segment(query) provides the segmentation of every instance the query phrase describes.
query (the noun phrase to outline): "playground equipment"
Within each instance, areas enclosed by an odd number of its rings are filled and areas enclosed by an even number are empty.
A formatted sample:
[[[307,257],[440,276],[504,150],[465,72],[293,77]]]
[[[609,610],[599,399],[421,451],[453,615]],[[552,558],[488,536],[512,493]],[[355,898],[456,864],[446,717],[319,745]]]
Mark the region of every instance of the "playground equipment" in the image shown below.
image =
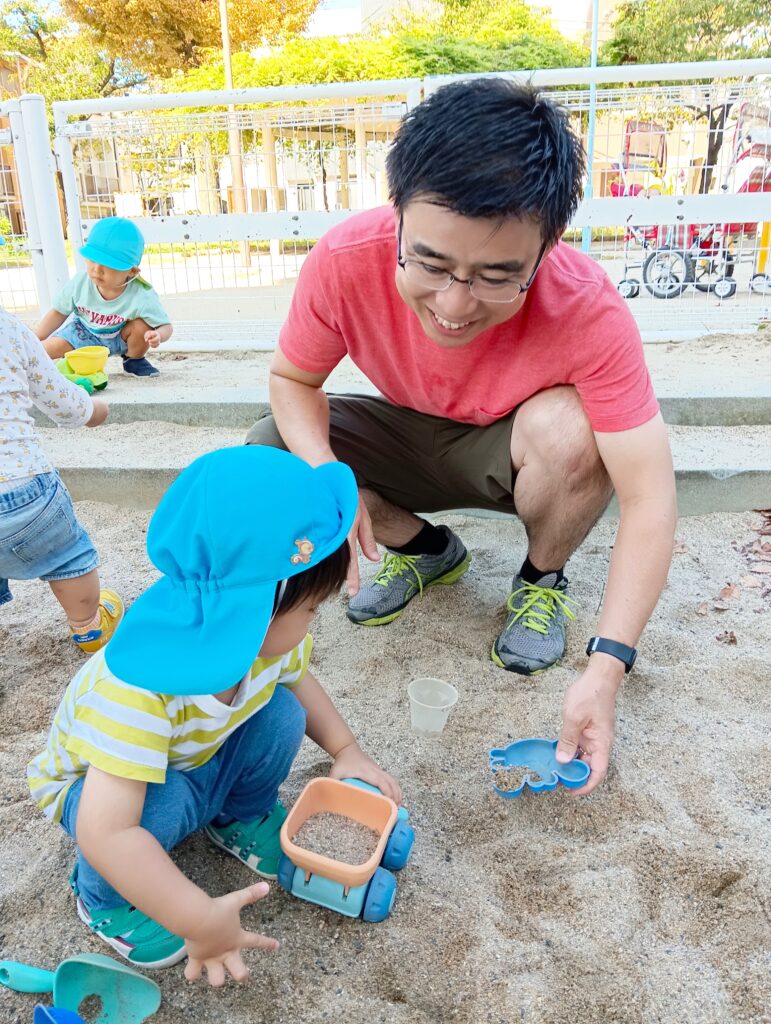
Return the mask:
[[[300,898],[350,917],[361,917],[368,922],[381,922],[389,916],[395,899],[397,884],[393,871],[399,870],[407,863],[414,841],[414,831],[408,823],[408,812],[383,795],[379,789],[355,778],[342,781],[326,778],[317,778],[308,783],[284,822],[280,835],[282,853],[278,869],[278,881],[285,890]],[[306,850],[293,842],[303,824],[310,818],[320,813],[331,813],[349,818],[377,832],[379,837],[375,850],[366,862],[353,865]]]
[[[68,1024],[77,1019],[77,1011],[83,1001],[93,996],[102,1004],[98,1015],[92,1019],[92,1024],[141,1024],[158,1010],[161,999],[160,990],[157,984],[134,970],[105,955],[83,953],[63,961],[53,972],[14,961],[0,961],[0,984],[18,992],[53,993],[54,1010],[44,1009],[52,1020]],[[37,1009],[35,1020],[47,1020]],[[57,1011],[70,1011],[71,1016],[57,1015]]]
[[[585,762],[575,758],[568,763],[559,763],[556,758],[557,741],[537,738],[516,741],[503,748],[494,748],[489,753],[489,762],[493,777],[493,788],[499,796],[509,799],[519,797],[526,788],[535,793],[554,790],[558,784],[571,789],[579,788],[585,784],[590,774],[590,766]],[[511,785],[506,784],[506,776],[511,773]]]
[[[627,225],[624,237],[624,271],[617,288],[624,298],[634,298],[639,294],[640,280],[629,276],[629,269],[641,267],[643,284],[655,298],[669,299],[679,296],[691,285],[700,291],[713,293],[720,300],[732,297],[737,289],[734,273],[737,260],[744,258],[745,242],[759,234],[757,222],[696,225]],[[720,189],[732,193],[771,192],[771,119],[768,108],[744,102],[738,109],[732,140],[731,158]],[[624,131],[624,152],[615,166],[618,178],[609,185],[613,196],[653,196],[665,192],[666,151],[665,128],[650,122],[626,121]],[[753,250],[749,257],[757,260],[751,286],[754,291],[765,292],[771,288],[771,282],[765,270],[768,257],[762,243],[756,256]],[[636,263],[631,258],[633,247],[642,248],[642,258]],[[631,182],[632,172],[643,175],[643,181]]]
[[[96,391],[102,390],[107,387],[108,379],[105,368],[109,352],[107,346],[95,345],[74,349],[56,362],[57,367],[64,377],[81,386],[90,394]]]

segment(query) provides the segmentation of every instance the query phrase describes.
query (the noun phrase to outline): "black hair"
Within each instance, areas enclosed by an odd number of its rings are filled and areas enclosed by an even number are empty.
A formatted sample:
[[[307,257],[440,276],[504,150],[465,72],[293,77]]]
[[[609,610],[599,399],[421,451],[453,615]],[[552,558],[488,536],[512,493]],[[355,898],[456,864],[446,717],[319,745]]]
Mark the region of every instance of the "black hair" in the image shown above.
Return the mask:
[[[531,87],[500,78],[483,78],[446,84],[405,115],[386,159],[390,199],[399,210],[416,197],[441,205],[461,215],[480,218],[527,217],[539,222],[544,243],[557,242],[570,221],[581,199],[585,160],[582,143],[570,128],[566,111]]]
[[[338,591],[346,580],[351,558],[349,543],[345,540],[342,545],[319,562],[306,570],[289,577],[283,595],[274,610],[274,614],[282,614],[295,608],[307,599],[315,599],[319,604]],[[281,583],[277,590],[277,600],[280,593]]]

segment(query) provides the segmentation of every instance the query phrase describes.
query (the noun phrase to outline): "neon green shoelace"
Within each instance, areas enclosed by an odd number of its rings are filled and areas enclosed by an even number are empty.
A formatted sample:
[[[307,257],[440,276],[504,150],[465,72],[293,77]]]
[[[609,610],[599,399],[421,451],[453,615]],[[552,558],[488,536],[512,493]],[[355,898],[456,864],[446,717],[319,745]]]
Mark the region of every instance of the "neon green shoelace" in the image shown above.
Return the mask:
[[[569,607],[571,600],[562,591],[523,582],[521,586],[508,597],[507,608],[513,615],[510,625],[521,620],[523,626],[544,635],[548,633],[550,623],[560,609],[568,619],[575,619],[575,614]],[[515,607],[515,599],[521,594],[526,595],[521,607]]]
[[[422,594],[423,586],[422,578],[417,568],[417,561],[420,555],[409,556],[387,552],[384,558],[383,566],[372,583],[386,587],[392,580],[406,572],[410,572],[414,575],[418,585],[419,593]]]

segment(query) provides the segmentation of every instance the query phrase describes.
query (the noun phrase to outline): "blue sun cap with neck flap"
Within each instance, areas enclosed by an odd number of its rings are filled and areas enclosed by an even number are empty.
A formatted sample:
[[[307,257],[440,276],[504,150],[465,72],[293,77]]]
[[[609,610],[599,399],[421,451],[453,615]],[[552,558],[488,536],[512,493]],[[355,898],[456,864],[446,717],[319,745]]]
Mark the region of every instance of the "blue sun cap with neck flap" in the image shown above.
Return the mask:
[[[288,452],[263,446],[241,446],[205,454],[184,470],[167,491],[152,517],[147,534],[147,555],[163,576],[133,603],[104,652],[109,671],[129,684],[159,693],[193,695],[219,693],[240,681],[260,651],[273,614],[277,584],[321,562],[345,542],[358,510],[358,488],[350,467],[335,461],[314,468]]]

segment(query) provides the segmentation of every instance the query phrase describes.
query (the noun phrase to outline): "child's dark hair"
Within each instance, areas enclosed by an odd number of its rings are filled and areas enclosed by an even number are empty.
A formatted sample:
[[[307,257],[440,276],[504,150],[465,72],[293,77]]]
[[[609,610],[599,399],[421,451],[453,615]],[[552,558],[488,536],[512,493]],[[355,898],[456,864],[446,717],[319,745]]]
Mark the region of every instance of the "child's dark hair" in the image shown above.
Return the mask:
[[[346,579],[350,563],[350,548],[346,539],[341,546],[319,562],[308,569],[292,576],[287,580],[286,587],[274,614],[282,614],[291,610],[307,599],[315,599],[319,604],[338,591]],[[278,588],[277,595],[281,592]]]
[[[527,217],[539,222],[545,243],[557,242],[575,212],[581,197],[585,158],[580,139],[571,131],[565,111],[531,87],[496,77],[449,83],[405,115],[386,160],[390,198],[400,210],[411,200],[418,198],[441,205],[461,215],[480,218]]]

